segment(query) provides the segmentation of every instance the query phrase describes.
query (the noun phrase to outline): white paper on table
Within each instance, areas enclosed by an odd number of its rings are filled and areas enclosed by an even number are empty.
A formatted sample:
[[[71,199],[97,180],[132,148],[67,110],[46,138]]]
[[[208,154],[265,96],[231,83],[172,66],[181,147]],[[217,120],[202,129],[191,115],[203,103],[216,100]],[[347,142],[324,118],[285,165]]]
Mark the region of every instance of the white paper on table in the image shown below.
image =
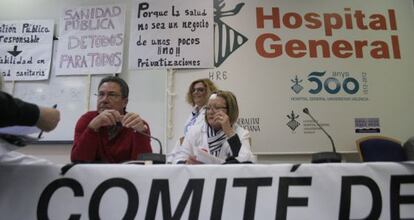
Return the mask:
[[[30,136],[28,135],[41,132],[39,128],[32,126],[9,126],[11,127],[6,127],[0,128],[0,155],[2,155],[15,150],[21,147],[27,146],[26,145],[26,144],[34,142],[38,140],[38,138]],[[10,142],[9,138],[10,139],[17,141],[18,139],[20,143],[23,143],[23,145],[18,145],[20,144],[15,145],[13,145],[17,143],[11,142]]]
[[[219,158],[212,155],[211,155],[207,152],[201,148],[197,148],[196,153],[196,159],[201,162],[207,164],[222,164],[226,161],[224,160]]]

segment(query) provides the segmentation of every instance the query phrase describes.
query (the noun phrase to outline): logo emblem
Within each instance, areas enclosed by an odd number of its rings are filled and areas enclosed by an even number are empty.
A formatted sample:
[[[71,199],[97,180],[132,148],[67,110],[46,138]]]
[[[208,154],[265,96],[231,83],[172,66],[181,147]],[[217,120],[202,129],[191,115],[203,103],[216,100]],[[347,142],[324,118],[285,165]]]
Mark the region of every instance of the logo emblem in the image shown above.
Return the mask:
[[[381,129],[380,128],[380,119],[378,118],[356,118],[354,119],[355,125],[355,133],[380,133]]]
[[[303,88],[304,87],[299,84],[304,80],[299,80],[297,74],[294,79],[291,79],[291,82],[295,84],[292,86],[291,87],[292,90],[297,94],[301,93],[300,92]]]
[[[221,18],[229,16],[233,16],[239,13],[241,9],[244,5],[244,3],[240,3],[236,5],[234,9],[230,10],[223,10],[225,6],[224,0],[214,0],[214,23],[215,21],[214,30],[215,42],[218,42],[218,45],[215,45],[215,52],[214,63],[215,67],[219,66],[235,51],[246,42],[247,42],[248,38],[243,35],[222,21]]]
[[[300,123],[295,119],[299,118],[299,115],[295,114],[293,110],[292,110],[291,114],[286,116],[291,120],[287,123],[287,126],[293,131],[295,131],[296,128],[299,127]]]

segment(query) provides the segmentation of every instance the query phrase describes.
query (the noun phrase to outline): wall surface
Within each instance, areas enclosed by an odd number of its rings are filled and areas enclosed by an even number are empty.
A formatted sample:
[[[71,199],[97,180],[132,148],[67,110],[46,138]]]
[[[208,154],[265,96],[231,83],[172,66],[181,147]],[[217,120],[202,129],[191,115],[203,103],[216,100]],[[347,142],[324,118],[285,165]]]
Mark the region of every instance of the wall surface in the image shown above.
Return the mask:
[[[57,36],[60,13],[64,7],[76,5],[85,5],[123,3],[127,5],[126,24],[126,37],[124,46],[125,52],[123,71],[121,77],[130,82],[131,91],[130,104],[128,108],[138,112],[149,122],[153,135],[160,138],[166,152],[170,151],[180,133],[184,121],[190,108],[184,101],[183,96],[189,83],[194,79],[209,77],[216,81],[223,88],[232,90],[246,98],[240,101],[240,106],[245,110],[241,114],[245,119],[261,117],[262,132],[268,120],[261,113],[257,115],[249,113],[258,109],[249,100],[256,99],[262,101],[263,94],[271,95],[276,100],[280,100],[282,96],[286,94],[291,85],[286,83],[286,88],[278,86],[276,90],[271,90],[274,83],[282,80],[289,83],[291,76],[278,76],[285,72],[283,68],[293,63],[286,59],[265,63],[264,67],[246,62],[254,57],[250,52],[254,50],[254,34],[245,26],[254,23],[254,19],[250,16],[238,17],[227,17],[224,21],[233,26],[243,28],[244,33],[249,33],[251,40],[238,52],[233,54],[222,67],[212,70],[178,71],[172,79],[168,79],[167,71],[127,71],[127,65],[129,21],[131,2],[127,0],[120,1],[110,0],[69,1],[55,0],[1,0],[0,5],[0,20],[49,19],[55,19],[55,34]],[[257,156],[260,163],[301,163],[310,161],[310,153],[302,150],[304,146],[297,143],[291,133],[284,134],[287,130],[278,130],[276,134],[284,136],[283,141],[275,141],[272,135],[266,134],[267,139],[257,133],[253,133],[253,143],[259,144],[270,143],[285,149],[290,147],[289,143],[293,143],[302,148],[289,152],[285,151],[277,152],[263,152]],[[46,158],[57,163],[68,163],[71,145],[65,144],[47,144],[43,145],[31,145],[19,151]],[[387,126],[392,127],[405,122],[405,132],[400,138],[406,139],[413,126],[406,121],[414,119],[386,113],[379,113],[379,117],[385,115]],[[173,137],[169,136],[168,124],[167,83],[173,83],[174,91],[176,95],[174,101],[175,110],[172,115]],[[247,71],[258,75],[261,70],[279,69],[280,71],[262,84],[249,75],[239,75],[240,72]],[[345,144],[341,147],[345,150],[344,156],[346,161],[358,161],[358,155],[355,150],[353,142],[339,137],[340,141]],[[295,104],[291,106],[282,106],[277,119],[271,118],[285,127],[286,117],[292,107],[300,110],[303,105]],[[329,145],[329,140],[320,133],[310,136],[306,136],[313,145],[323,148]],[[315,109],[326,115],[323,119],[333,123],[335,118],[342,123],[344,118],[336,117],[334,112],[327,111],[313,103]],[[384,75],[383,81],[376,84],[378,88],[395,89],[386,87],[386,82],[391,82],[395,84],[406,83],[402,80],[388,77]],[[369,108],[383,108],[390,112],[394,109],[384,102],[378,102],[375,107],[366,102]],[[401,86],[400,94],[405,96],[407,92],[412,94],[412,86]],[[387,99],[398,104],[396,93],[393,95],[385,94]],[[387,69],[387,63],[379,63],[375,70]],[[412,98],[404,101],[404,106],[412,106],[414,102]],[[18,87],[6,83],[6,90]],[[295,65],[304,64],[309,61],[294,61]],[[352,107],[359,108],[359,102],[344,107]],[[254,82],[258,88],[257,93],[252,93]],[[232,7],[236,1],[229,1],[226,7]],[[348,68],[349,63],[343,61],[340,66]],[[90,100],[90,109],[93,109],[95,104],[94,100]],[[405,75],[412,79],[412,73],[405,73]],[[357,67],[364,67],[365,63],[359,63]],[[298,69],[294,68],[289,70],[292,74]],[[395,131],[389,130],[388,133],[395,135]],[[319,60],[318,62],[311,63],[315,66],[320,64]],[[407,41],[402,35],[401,41]],[[289,5],[284,2],[285,6],[289,9]],[[154,142],[152,147],[157,148]],[[97,85],[92,85],[93,90]],[[367,112],[367,117],[372,115]],[[268,111],[264,115],[268,116]]]

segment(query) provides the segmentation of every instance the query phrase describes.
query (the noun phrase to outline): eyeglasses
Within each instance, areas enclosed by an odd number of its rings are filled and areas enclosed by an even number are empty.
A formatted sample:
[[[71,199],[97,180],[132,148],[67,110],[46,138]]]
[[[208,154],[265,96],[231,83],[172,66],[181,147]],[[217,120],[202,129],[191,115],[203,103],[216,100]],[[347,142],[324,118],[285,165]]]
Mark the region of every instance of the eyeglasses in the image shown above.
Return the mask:
[[[111,100],[115,100],[119,97],[121,96],[121,95],[111,92],[108,93],[100,92],[97,94],[93,94],[96,96],[97,96],[98,99],[101,100],[105,98],[106,97]]]
[[[227,110],[228,108],[224,106],[207,106],[205,107],[206,111],[212,111],[210,110],[216,111],[223,110]]]
[[[199,93],[203,93],[207,90],[204,88],[203,88],[199,87],[201,88],[193,88],[192,93],[197,93],[195,92]]]

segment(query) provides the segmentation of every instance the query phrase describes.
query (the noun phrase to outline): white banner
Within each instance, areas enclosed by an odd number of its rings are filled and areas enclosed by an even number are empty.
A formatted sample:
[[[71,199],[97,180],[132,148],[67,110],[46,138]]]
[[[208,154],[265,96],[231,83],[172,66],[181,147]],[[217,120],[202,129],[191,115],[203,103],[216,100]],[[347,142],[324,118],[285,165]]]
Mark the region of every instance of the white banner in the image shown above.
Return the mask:
[[[48,79],[50,70],[53,38],[53,20],[25,20],[21,21],[0,21],[0,72],[3,76],[5,81],[41,80]]]
[[[60,22],[60,34],[58,43],[57,60],[55,64],[56,75],[96,74],[120,73],[122,69],[123,57],[124,30],[125,28],[125,5],[101,5],[99,6],[94,6],[70,8],[64,9]]]
[[[9,163],[0,165],[0,211],[7,220],[36,219],[77,219],[252,219],[316,219],[321,220],[344,219],[414,219],[414,163],[312,164],[292,165],[288,164],[274,165],[203,165],[197,166],[175,165],[76,165],[61,175],[61,166],[47,165],[13,165]]]
[[[157,69],[180,68],[213,68],[213,1],[197,0],[180,0],[164,1],[160,0],[146,1],[135,0],[133,3],[134,7],[131,15],[131,19],[129,55],[129,69]]]

